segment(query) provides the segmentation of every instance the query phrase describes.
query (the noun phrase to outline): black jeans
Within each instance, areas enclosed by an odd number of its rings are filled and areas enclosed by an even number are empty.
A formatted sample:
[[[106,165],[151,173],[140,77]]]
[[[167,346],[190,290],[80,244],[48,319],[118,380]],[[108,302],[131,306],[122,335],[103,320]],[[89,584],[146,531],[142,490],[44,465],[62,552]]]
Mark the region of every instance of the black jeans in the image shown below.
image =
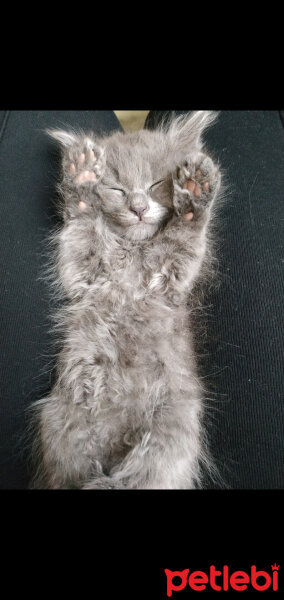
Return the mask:
[[[204,315],[207,334],[198,345],[202,374],[208,386],[208,435],[212,454],[227,486],[233,488],[284,488],[283,373],[283,255],[284,135],[279,113],[275,111],[222,111],[218,121],[205,135],[207,149],[222,166],[228,186],[226,198],[219,212],[218,232],[219,286],[207,292]],[[56,361],[49,331],[50,291],[40,278],[43,262],[44,241],[50,229],[56,224],[55,183],[58,173],[58,151],[42,131],[47,127],[80,127],[85,130],[110,132],[121,127],[112,111],[44,112],[0,112],[0,198],[1,224],[0,247],[1,282],[0,299],[1,343],[0,466],[0,488],[25,488],[29,484],[23,434],[27,425],[26,408],[50,389],[52,367]],[[161,118],[161,113],[151,112],[145,124],[152,128]]]

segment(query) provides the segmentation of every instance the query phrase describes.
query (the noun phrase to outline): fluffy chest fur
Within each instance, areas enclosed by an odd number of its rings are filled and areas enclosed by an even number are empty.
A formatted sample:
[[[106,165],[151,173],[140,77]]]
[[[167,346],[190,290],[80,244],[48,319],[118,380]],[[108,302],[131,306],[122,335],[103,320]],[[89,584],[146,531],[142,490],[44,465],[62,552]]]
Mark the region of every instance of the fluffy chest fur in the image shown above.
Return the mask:
[[[153,381],[161,376],[169,380],[168,374],[183,369],[177,362],[184,363],[192,355],[186,307],[186,294],[175,289],[173,297],[167,291],[172,273],[171,269],[161,271],[149,253],[150,242],[134,246],[128,241],[113,240],[111,245],[102,227],[101,236],[97,235],[101,227],[97,224],[95,237],[91,228],[71,224],[69,230],[64,232],[63,236],[67,249],[61,258],[65,266],[62,277],[68,290],[72,290],[71,302],[66,309],[66,331],[68,347],[73,346],[69,354],[81,360],[83,355],[110,376],[113,371],[117,371],[117,379],[121,377],[120,403],[132,402],[126,396],[126,392],[135,392],[137,404],[143,406],[147,397],[147,386],[153,386]],[[112,401],[119,401],[114,391],[111,395]],[[70,251],[71,239],[74,246],[74,251]],[[149,394],[148,400],[158,400]],[[78,236],[85,243],[77,243]],[[92,378],[95,387],[97,378]],[[138,390],[145,390],[140,396]]]

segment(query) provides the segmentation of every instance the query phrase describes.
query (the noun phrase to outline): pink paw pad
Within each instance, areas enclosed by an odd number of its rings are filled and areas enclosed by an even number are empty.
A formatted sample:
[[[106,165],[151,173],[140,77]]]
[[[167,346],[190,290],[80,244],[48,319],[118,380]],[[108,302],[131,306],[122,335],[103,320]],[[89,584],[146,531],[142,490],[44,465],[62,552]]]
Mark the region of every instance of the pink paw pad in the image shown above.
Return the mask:
[[[97,177],[95,173],[91,171],[87,170],[83,171],[75,178],[75,183],[80,184],[87,182],[93,182],[97,180]]]
[[[196,198],[201,198],[202,194],[202,190],[204,191],[208,191],[209,189],[209,183],[205,182],[202,186],[199,184],[190,179],[183,183],[183,189],[187,189],[188,191],[193,192]],[[200,178],[200,170],[198,170],[196,174],[197,178]]]
[[[80,201],[78,205],[78,206],[81,211],[85,211],[88,207],[86,203],[84,201]]]
[[[199,184],[190,179],[183,184],[183,188],[194,193],[194,195],[198,198],[200,198],[202,194],[202,190]]]
[[[187,221],[191,221],[192,220],[194,216],[193,212],[188,212],[190,213],[186,213],[183,217],[183,219]]]

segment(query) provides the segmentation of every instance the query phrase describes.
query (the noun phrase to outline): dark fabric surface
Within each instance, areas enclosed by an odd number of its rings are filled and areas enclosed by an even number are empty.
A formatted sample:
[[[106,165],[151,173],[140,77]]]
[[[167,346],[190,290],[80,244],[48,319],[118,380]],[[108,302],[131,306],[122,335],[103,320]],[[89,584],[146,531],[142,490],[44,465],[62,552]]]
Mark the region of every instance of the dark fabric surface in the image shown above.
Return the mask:
[[[229,195],[219,212],[219,245],[218,255],[221,286],[207,296],[208,311],[207,327],[208,338],[204,348],[205,358],[203,368],[206,382],[210,382],[212,392],[210,413],[214,418],[209,430],[212,452],[225,482],[232,488],[284,488],[284,439],[283,366],[284,362],[283,333],[284,262],[283,247],[284,201],[284,135],[279,111],[221,111],[218,122],[204,136],[208,150],[220,163],[226,175]],[[163,113],[153,112],[149,117],[146,125],[151,128],[158,123]]]
[[[226,174],[229,195],[219,212],[220,227],[218,249],[220,284],[217,290],[211,290],[207,297],[206,322],[208,334],[202,350],[205,381],[210,383],[210,413],[214,416],[208,429],[212,452],[226,484],[233,488],[284,488],[283,374],[283,241],[284,135],[279,113],[255,111],[238,112],[222,111],[217,123],[206,135],[207,147],[220,162]],[[1,372],[0,437],[0,488],[27,488],[28,476],[21,442],[26,420],[24,410],[29,404],[43,395],[50,387],[50,367],[54,361],[50,347],[49,323],[47,317],[50,307],[48,288],[39,278],[43,262],[42,241],[56,221],[53,200],[55,179],[58,173],[58,155],[52,143],[42,132],[44,127],[78,125],[85,129],[112,131],[120,125],[111,111],[59,112],[0,112],[0,211],[1,221],[0,254],[1,284],[0,294]],[[147,122],[148,127],[159,120],[161,114],[151,112]]]
[[[224,401],[220,403],[215,434],[212,439],[214,452],[226,481],[234,488],[284,488],[283,369],[284,348],[283,311],[284,285],[283,269],[284,265],[283,244],[284,206],[284,138],[282,125],[277,111],[251,111],[247,112],[222,112],[217,127],[207,133],[208,146],[220,160],[226,172],[228,182],[232,187],[232,195],[222,209],[222,243],[219,254],[220,268],[223,280],[218,293],[210,299],[213,305],[213,318],[210,324],[212,342],[208,344],[210,372],[217,372],[215,389]]]

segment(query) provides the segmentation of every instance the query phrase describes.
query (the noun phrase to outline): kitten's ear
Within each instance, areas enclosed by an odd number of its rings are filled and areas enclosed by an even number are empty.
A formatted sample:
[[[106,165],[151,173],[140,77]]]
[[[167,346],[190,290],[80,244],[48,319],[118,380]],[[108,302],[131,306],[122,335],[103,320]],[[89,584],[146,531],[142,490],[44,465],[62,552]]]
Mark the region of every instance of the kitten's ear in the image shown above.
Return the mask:
[[[180,116],[171,121],[168,127],[168,139],[173,149],[178,152],[179,151],[184,152],[191,148],[195,148],[199,151],[202,147],[202,135],[204,131],[209,125],[213,123],[218,116],[219,112],[205,111],[196,111],[188,115],[188,114]]]
[[[73,133],[58,129],[46,129],[45,132],[51,137],[56,140],[60,143],[62,147],[68,147],[72,146],[75,142],[77,138],[77,136]]]

